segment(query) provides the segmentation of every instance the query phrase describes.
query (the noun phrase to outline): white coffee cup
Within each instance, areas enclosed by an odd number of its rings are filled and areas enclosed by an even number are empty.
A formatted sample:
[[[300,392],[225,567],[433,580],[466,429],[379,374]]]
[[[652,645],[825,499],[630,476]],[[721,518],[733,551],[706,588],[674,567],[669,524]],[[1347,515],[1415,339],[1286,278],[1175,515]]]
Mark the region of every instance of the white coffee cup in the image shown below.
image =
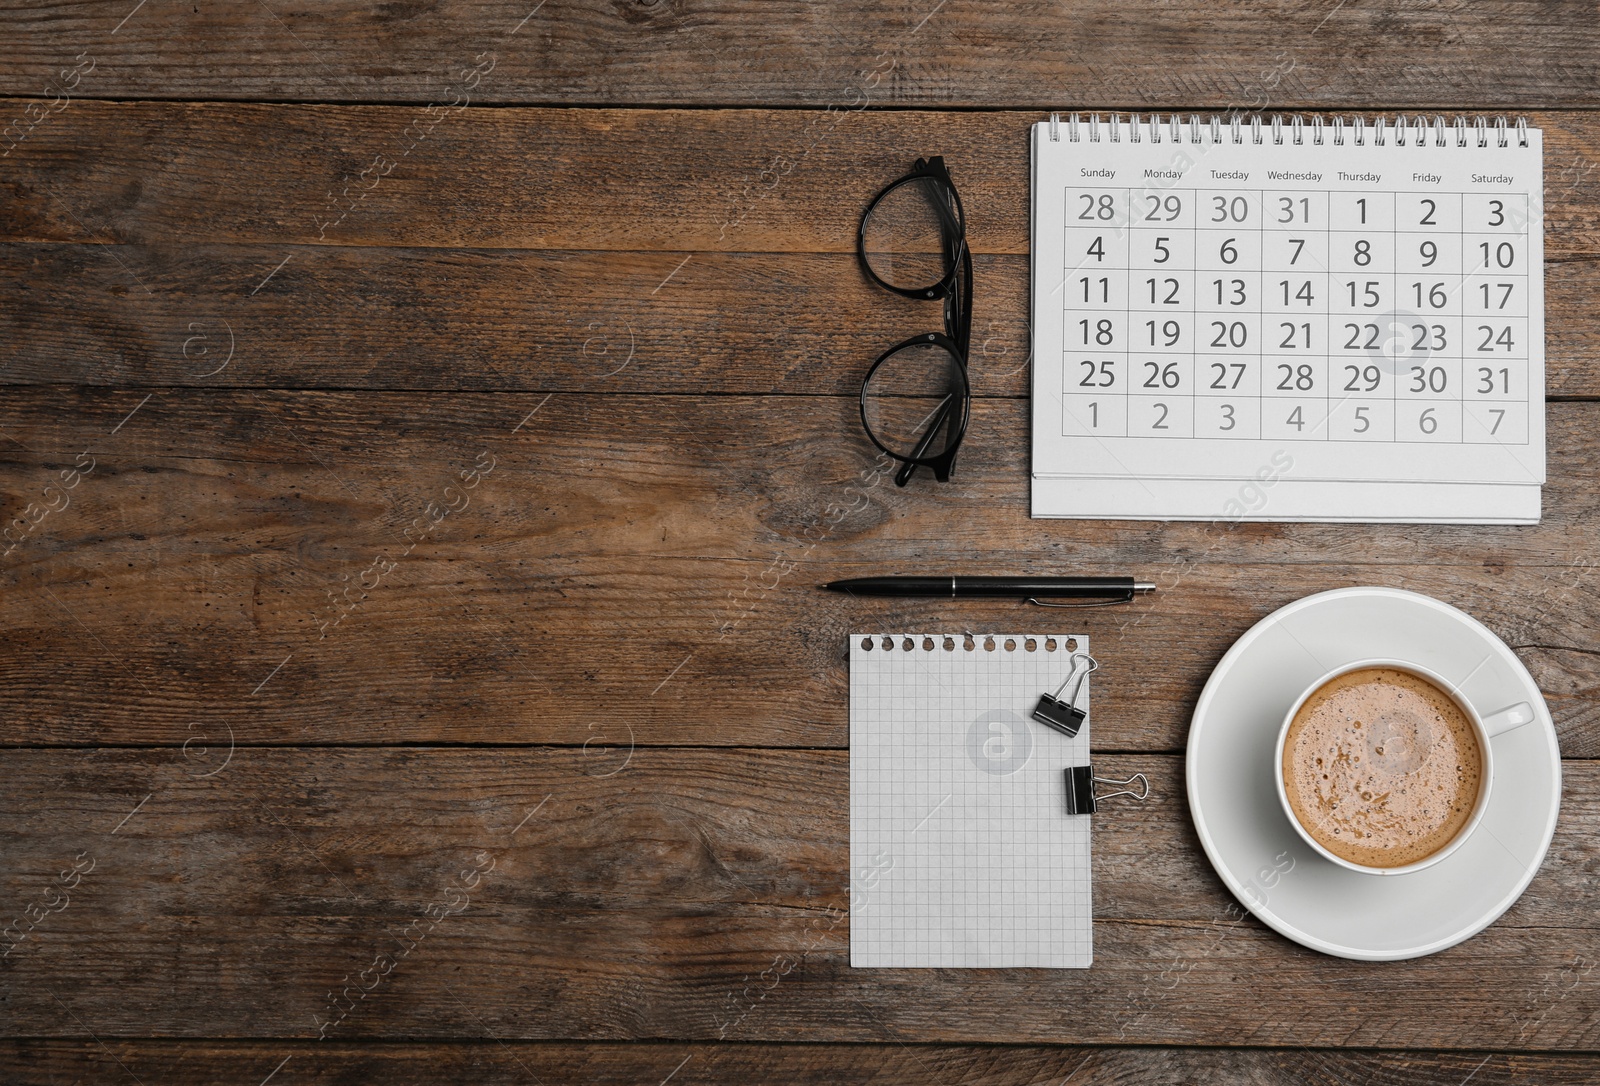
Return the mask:
[[[1428,669],[1412,663],[1390,659],[1367,659],[1343,665],[1328,672],[1309,685],[1296,700],[1285,715],[1279,731],[1274,757],[1274,776],[1281,805],[1292,826],[1312,849],[1331,862],[1357,872],[1379,875],[1401,875],[1421,870],[1441,861],[1463,844],[1477,828],[1487,808],[1494,776],[1493,737],[1532,722],[1535,718],[1534,710],[1526,701],[1486,714],[1481,713],[1454,685]],[[1394,867],[1376,867],[1356,863],[1335,855],[1319,843],[1297,817],[1288,797],[1284,774],[1284,752],[1291,725],[1307,699],[1326,684],[1347,673],[1370,668],[1386,668],[1406,672],[1424,680],[1450,697],[1473,727],[1481,751],[1482,763],[1478,793],[1473,810],[1468,820],[1448,843],[1434,853],[1412,863]]]

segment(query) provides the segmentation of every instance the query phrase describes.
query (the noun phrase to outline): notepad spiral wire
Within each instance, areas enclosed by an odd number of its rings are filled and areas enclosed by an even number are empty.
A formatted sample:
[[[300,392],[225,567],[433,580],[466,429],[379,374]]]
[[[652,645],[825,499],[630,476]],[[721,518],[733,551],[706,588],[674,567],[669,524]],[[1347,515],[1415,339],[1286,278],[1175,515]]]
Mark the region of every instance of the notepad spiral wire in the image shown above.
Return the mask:
[[[1473,136],[1479,148],[1489,147],[1492,130],[1496,147],[1508,147],[1514,129],[1518,146],[1528,146],[1528,122],[1524,116],[1511,125],[1503,116],[1494,118],[1457,116],[1450,125],[1441,114],[1430,120],[1419,114],[1410,123],[1404,115],[1397,115],[1391,123],[1381,115],[1370,122],[1357,115],[1348,125],[1341,116],[1329,122],[1317,115],[1308,120],[1297,114],[1287,120],[1275,113],[1265,125],[1259,114],[1251,114],[1247,124],[1238,112],[1225,117],[1214,113],[1205,119],[1192,113],[1185,121],[1179,114],[1142,116],[1111,114],[1103,120],[1100,114],[1091,114],[1086,121],[1080,114],[1050,114],[1050,140],[1060,142],[1064,128],[1068,142],[1123,142],[1125,132],[1127,142],[1178,143],[1244,144],[1247,137],[1254,144],[1291,142],[1300,146],[1307,138],[1318,147],[1327,140],[1336,146],[1345,146],[1347,132],[1353,145],[1364,146],[1370,130],[1374,146],[1385,146],[1391,135],[1397,146],[1424,146],[1431,133],[1435,146],[1446,147],[1452,132],[1457,146],[1466,147]]]
[[[961,635],[946,634],[942,635],[868,634],[861,636],[860,646],[863,651],[870,652],[879,647],[886,652],[898,650],[911,652],[919,648],[925,652],[934,652],[942,646],[943,650],[952,652],[959,647],[971,653],[979,648],[992,652],[1001,647],[1008,652],[1020,650],[1033,653],[1038,647],[1053,654],[1059,646],[1069,653],[1077,650],[1079,643],[1076,637],[1026,636],[1020,639],[1014,636],[980,634],[964,631]]]

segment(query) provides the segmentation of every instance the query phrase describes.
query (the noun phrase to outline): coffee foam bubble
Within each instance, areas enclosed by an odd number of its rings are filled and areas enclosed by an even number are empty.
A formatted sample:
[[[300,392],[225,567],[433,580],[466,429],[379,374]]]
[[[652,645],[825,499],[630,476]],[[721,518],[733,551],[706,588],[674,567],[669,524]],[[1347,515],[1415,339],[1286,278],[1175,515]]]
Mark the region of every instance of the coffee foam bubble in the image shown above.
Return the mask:
[[[1469,820],[1476,804],[1482,775],[1482,756],[1477,735],[1465,713],[1449,695],[1421,677],[1392,668],[1366,668],[1334,678],[1307,698],[1290,725],[1284,748],[1284,779],[1290,805],[1311,837],[1336,856],[1369,867],[1399,867],[1421,860],[1447,845]]]

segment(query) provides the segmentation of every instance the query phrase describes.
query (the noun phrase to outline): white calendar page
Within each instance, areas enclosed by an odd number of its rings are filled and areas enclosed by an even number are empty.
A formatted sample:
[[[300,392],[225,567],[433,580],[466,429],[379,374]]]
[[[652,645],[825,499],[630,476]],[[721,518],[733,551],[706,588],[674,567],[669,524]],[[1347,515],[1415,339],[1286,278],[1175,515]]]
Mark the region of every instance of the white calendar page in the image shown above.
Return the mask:
[[[1188,494],[1230,493],[1225,481],[1254,479],[1283,462],[1279,510],[1292,519],[1534,520],[1545,471],[1542,237],[1542,133],[1535,129],[1387,128],[1380,146],[1375,128],[1320,131],[1262,128],[1205,122],[1132,128],[1125,118],[1114,132],[1108,123],[1034,127],[1034,515],[1223,516],[1223,510],[1181,508]],[[1208,488],[1181,487],[1178,480],[1209,480]]]

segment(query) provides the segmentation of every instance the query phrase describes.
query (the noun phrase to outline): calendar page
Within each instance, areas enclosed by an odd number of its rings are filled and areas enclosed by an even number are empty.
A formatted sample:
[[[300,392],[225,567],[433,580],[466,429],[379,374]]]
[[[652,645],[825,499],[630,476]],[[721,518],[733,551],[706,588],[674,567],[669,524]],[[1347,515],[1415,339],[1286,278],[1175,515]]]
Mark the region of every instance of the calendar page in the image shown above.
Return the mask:
[[[1542,236],[1542,133],[1536,129],[1477,123],[1406,125],[1116,118],[1041,123],[1034,128],[1034,515],[1224,517],[1194,496],[1233,493],[1226,483],[1274,476],[1286,519],[1538,520],[1538,488],[1545,476]]]

